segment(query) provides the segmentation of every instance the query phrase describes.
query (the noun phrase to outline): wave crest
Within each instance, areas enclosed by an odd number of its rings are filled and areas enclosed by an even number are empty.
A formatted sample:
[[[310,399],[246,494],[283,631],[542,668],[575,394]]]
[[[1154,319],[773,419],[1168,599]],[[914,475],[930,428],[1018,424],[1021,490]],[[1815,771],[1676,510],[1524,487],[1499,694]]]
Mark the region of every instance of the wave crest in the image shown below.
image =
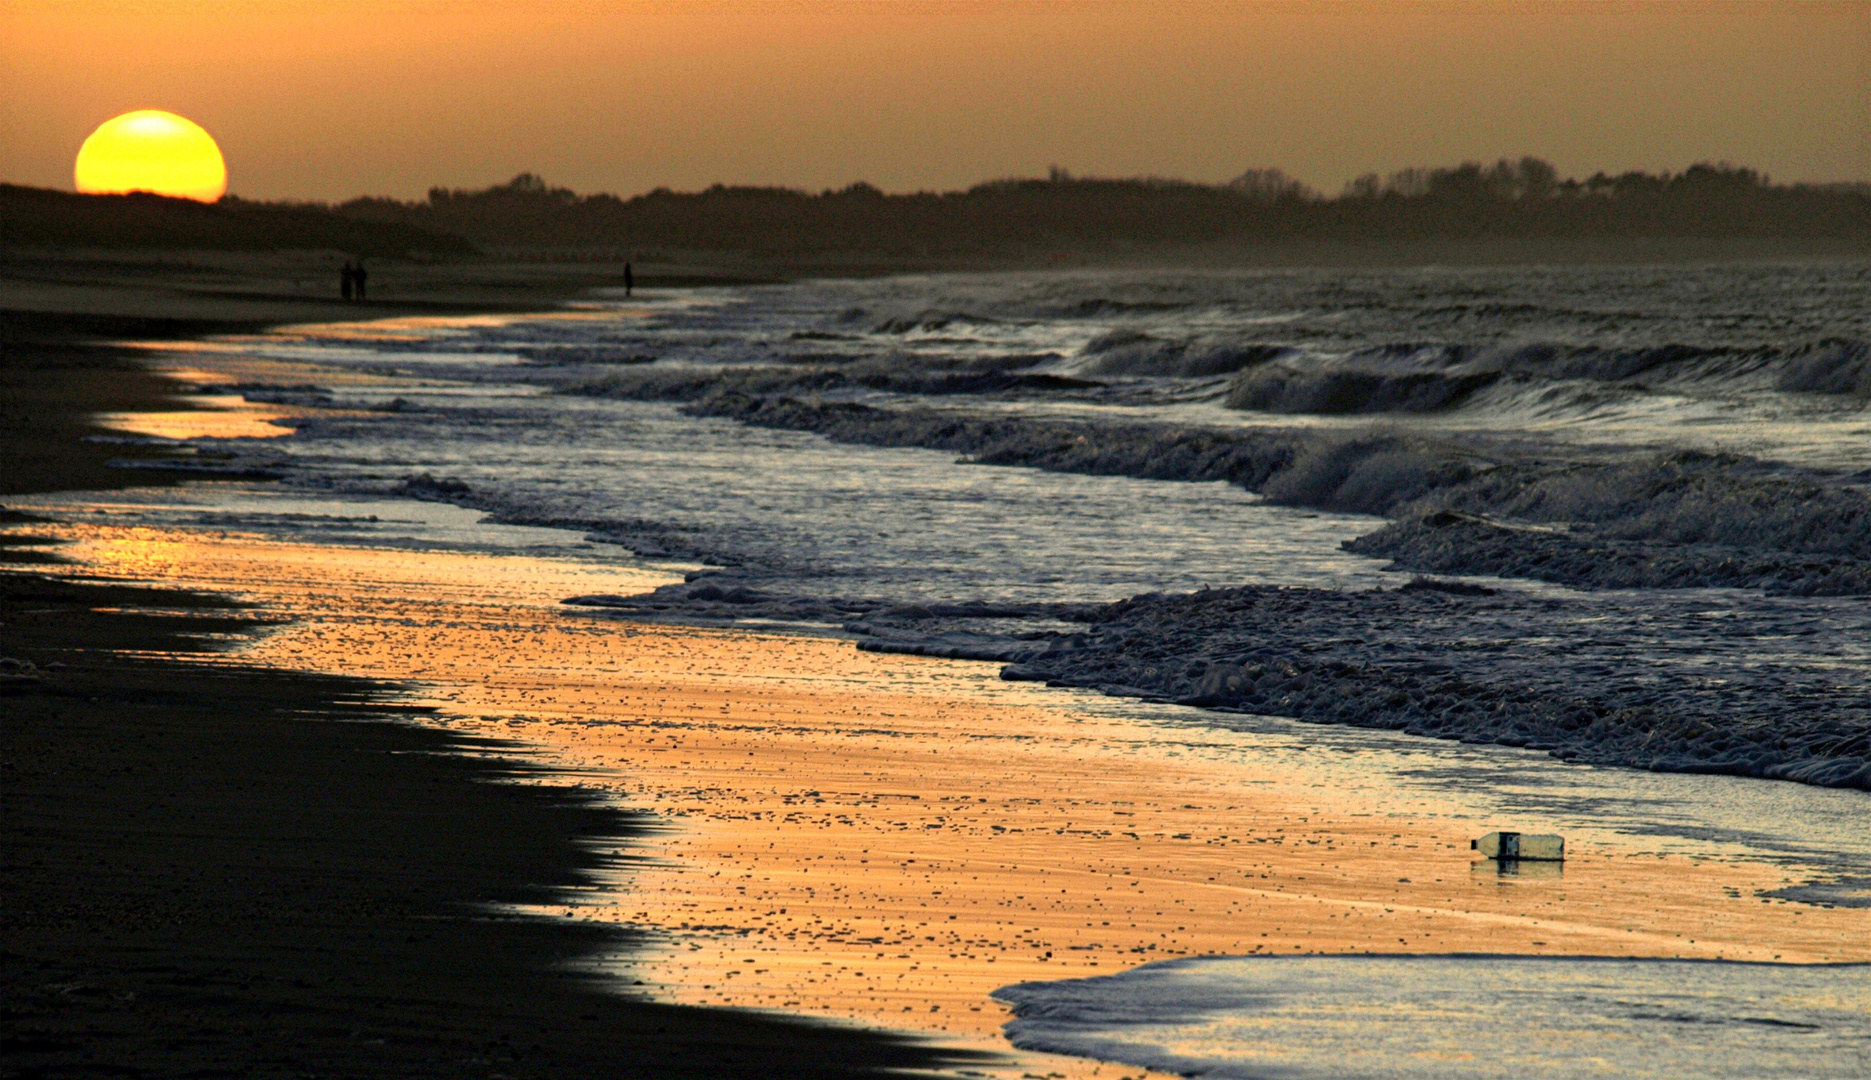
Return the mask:
[[[1294,352],[1289,346],[1258,343],[1236,343],[1204,339],[1184,341],[1165,340],[1141,331],[1124,329],[1112,331],[1095,338],[1084,346],[1081,354],[1094,359],[1083,368],[1088,374],[1172,377],[1210,377],[1230,374],[1263,364]]]
[[[1495,383],[1499,373],[1388,372],[1334,367],[1306,370],[1276,364],[1244,372],[1230,386],[1225,401],[1228,408],[1278,413],[1298,413],[1332,415],[1358,413],[1417,413],[1441,411],[1459,406],[1477,391]]]
[[[1871,397],[1871,344],[1861,340],[1827,339],[1794,353],[1780,372],[1775,386],[1780,390],[1863,397]]]

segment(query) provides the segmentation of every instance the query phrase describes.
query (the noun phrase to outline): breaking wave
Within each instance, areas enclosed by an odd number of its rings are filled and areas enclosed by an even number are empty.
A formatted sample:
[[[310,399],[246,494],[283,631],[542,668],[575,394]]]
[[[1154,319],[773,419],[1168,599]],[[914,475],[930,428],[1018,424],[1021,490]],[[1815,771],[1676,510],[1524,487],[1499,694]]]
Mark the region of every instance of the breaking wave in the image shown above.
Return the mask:
[[[717,367],[673,367],[615,372],[570,382],[559,387],[564,393],[629,400],[686,402],[727,395],[821,394],[843,390],[864,390],[917,395],[1001,395],[1020,392],[1079,391],[1101,388],[1102,382],[1049,372],[1028,371],[1034,358],[1022,358],[992,358],[999,361],[945,368],[913,367],[872,360],[836,365]]]
[[[1856,339],[1831,339],[1782,350],[1665,346],[1630,349],[1542,344],[1488,350],[1449,345],[1400,343],[1335,355],[1296,345],[1207,336],[1177,339],[1133,328],[1100,333],[1067,358],[1055,351],[979,351],[956,354],[879,355],[851,336],[815,331],[796,332],[788,341],[835,345],[850,351],[785,354],[774,364],[663,364],[639,345],[518,349],[534,364],[583,365],[591,371],[561,384],[567,392],[642,400],[691,401],[714,393],[813,394],[845,389],[932,395],[996,395],[1011,391],[1076,393],[1110,387],[1112,400],[1124,400],[1126,380],[1190,380],[1235,410],[1282,414],[1342,415],[1429,414],[1465,409],[1532,410],[1543,415],[1586,414],[1608,402],[1654,393],[1722,399],[1763,390],[1847,399],[1848,408],[1871,398],[1871,345]],[[1199,380],[1227,379],[1218,391]]]
[[[1783,390],[1871,398],[1871,346],[1863,341],[1835,339],[1809,346],[1789,356],[1777,375],[1776,386]]]
[[[1734,455],[1689,451],[1644,455],[1635,460],[1551,464],[1536,457],[1486,460],[1451,440],[1400,433],[1343,434],[1284,429],[1228,429],[1019,417],[971,417],[946,411],[885,409],[854,402],[828,403],[730,393],[700,398],[686,407],[696,415],[727,417],[758,426],[815,432],[838,442],[947,450],[981,464],[1023,466],[1055,472],[1236,484],[1282,505],[1393,517],[1400,520],[1356,541],[1351,551],[1393,560],[1398,570],[1528,577],[1581,588],[1750,587],[1800,595],[1871,595],[1871,493],[1858,483]],[[1560,526],[1511,536],[1466,523],[1486,519]]]
[[[1340,368],[1307,371],[1280,364],[1247,372],[1230,386],[1225,402],[1230,408],[1281,413],[1341,414],[1381,412],[1411,413],[1440,411],[1458,406],[1479,390],[1497,381],[1497,373],[1448,374],[1433,372],[1389,372]]]
[[[1871,397],[1871,351],[1862,340],[1829,339],[1788,349],[1699,347],[1676,345],[1621,349],[1590,345],[1536,344],[1490,349],[1445,345],[1396,344],[1330,357],[1260,344],[1261,363],[1241,365],[1227,391],[1226,404],[1231,408],[1266,412],[1327,414],[1436,412],[1465,406],[1481,391],[1510,378],[1520,396],[1542,395],[1560,383],[1598,384],[1624,391],[1664,390],[1688,394],[1724,394],[1763,388],[1838,396]]]
[[[1118,330],[1099,335],[1083,347],[1082,354],[1092,359],[1081,368],[1088,373],[1112,375],[1207,377],[1229,374],[1265,363],[1295,351],[1287,346],[1253,343],[1240,344],[1214,340],[1177,341],[1161,339],[1139,330]]]
[[[1599,271],[1287,276],[976,277],[806,284],[634,304],[612,316],[490,324],[388,338],[355,362],[434,378],[436,390],[285,387],[260,392],[307,408],[296,444],[320,452],[228,461],[296,478],[351,467],[369,491],[479,507],[501,521],[578,529],[588,540],[709,567],[647,597],[581,597],[578,610],[678,621],[774,620],[843,626],[871,648],[1001,660],[1011,676],[1146,696],[1236,710],[1547,749],[1579,760],[1865,786],[1864,605],[1871,589],[1871,454],[1861,444],[1871,377],[1862,315],[1866,276],[1832,273]],[[1530,579],[1580,591],[1430,579],[1388,589],[1391,571]],[[957,470],[928,455],[855,451],[850,446],[932,449],[972,466],[1019,466],[1030,475]],[[1136,486],[1107,477],[1207,483]]]

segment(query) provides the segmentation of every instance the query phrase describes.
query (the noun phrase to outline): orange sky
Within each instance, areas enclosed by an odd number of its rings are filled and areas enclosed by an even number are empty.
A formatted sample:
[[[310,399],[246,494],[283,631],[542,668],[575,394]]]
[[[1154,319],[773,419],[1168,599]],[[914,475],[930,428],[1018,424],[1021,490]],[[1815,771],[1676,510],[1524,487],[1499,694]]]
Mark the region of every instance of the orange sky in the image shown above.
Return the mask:
[[[335,199],[365,193],[415,197],[431,186],[485,186],[527,169],[582,191],[701,187],[716,181],[824,188],[863,179],[889,190],[960,187],[991,177],[1042,174],[1052,163],[1086,175],[1164,175],[1219,182],[1251,167],[1277,166],[1330,192],[1357,173],[1533,153],[1569,172],[1672,168],[1720,158],[1765,169],[1781,180],[1871,180],[1871,3],[992,3],[986,2],[530,3],[7,2],[0,5],[0,181],[69,188],[75,151],[96,124],[131,108],[170,109],[203,124],[221,143],[237,195]]]

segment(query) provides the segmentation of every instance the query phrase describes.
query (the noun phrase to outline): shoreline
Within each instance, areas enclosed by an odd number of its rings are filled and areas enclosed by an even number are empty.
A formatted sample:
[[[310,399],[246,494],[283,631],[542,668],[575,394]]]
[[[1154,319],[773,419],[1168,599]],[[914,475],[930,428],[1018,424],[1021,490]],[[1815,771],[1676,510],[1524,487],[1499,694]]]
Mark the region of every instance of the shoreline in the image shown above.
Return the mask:
[[[1279,723],[1230,734],[1179,721],[1175,711],[1001,681],[986,664],[856,652],[849,641],[801,634],[625,624],[564,613],[553,600],[592,566],[519,554],[413,553],[114,524],[84,521],[71,538],[105,574],[136,572],[143,543],[167,543],[186,584],[230,583],[268,608],[319,610],[325,620],[291,622],[245,653],[243,661],[419,680],[412,703],[437,709],[427,721],[456,733],[522,741],[560,775],[650,810],[670,825],[605,873],[607,887],[523,910],[657,930],[657,947],[583,957],[580,969],[648,986],[673,1001],[821,1015],[878,1028],[913,1026],[966,1047],[1001,1046],[991,991],[1019,982],[1110,974],[1156,958],[1202,955],[1500,952],[1560,956],[1650,956],[1816,963],[1865,960],[1864,909],[1783,895],[1809,872],[1742,845],[1666,839],[1643,828],[1669,799],[1713,794],[1689,778],[1658,778],[1642,790],[1567,788],[1538,806],[1470,794],[1503,780],[1541,791],[1559,778],[1530,754],[1434,782],[1397,785],[1388,769],[1430,775],[1503,752]],[[1465,840],[1510,816],[1519,827],[1567,831],[1571,862],[1510,875],[1473,862]],[[1598,795],[1641,800],[1638,816],[1587,822],[1562,807]],[[1090,1076],[1091,1062],[1027,1070]],[[1835,809],[1850,793],[1813,793]],[[1715,779],[1733,794],[1747,781]]]
[[[567,715],[555,710],[548,714],[541,714],[534,709],[538,702],[532,702],[525,705],[526,713],[513,716],[514,720],[526,721],[528,725],[515,729],[504,726],[510,721],[504,721],[499,725],[493,725],[476,734],[482,734],[504,740],[509,739],[516,734],[534,746],[550,748],[553,744],[553,739],[543,737],[554,735],[558,729],[561,720],[548,720],[547,715],[562,716]],[[692,649],[697,647],[697,642],[704,639],[712,640],[717,636],[744,638],[749,641],[762,640],[760,634],[749,634],[738,631],[729,631],[713,635],[704,633],[698,636],[691,628],[670,629],[665,627],[654,631],[633,631],[616,624],[604,627],[598,632],[625,637],[663,636],[679,641],[683,649]],[[728,854],[729,848],[737,849],[749,845],[745,843],[753,837],[747,834],[743,825],[735,825],[733,834],[728,838],[728,847],[723,847],[721,843],[716,843],[713,850],[709,850],[707,841],[698,839],[695,851],[697,855],[715,859],[714,865],[721,866],[727,865],[720,861],[725,856],[730,862],[740,856]],[[342,649],[334,653],[327,653],[325,664],[313,666],[329,669],[340,665],[346,670],[357,671],[360,667],[369,669],[371,664],[358,662],[366,657],[366,653],[355,649],[348,651]],[[740,963],[740,956],[730,948],[715,955],[705,958],[706,962],[716,964],[716,970],[724,973],[728,971],[740,971],[737,967],[729,966]],[[744,768],[739,760],[743,753],[737,743],[719,763],[724,771],[724,776],[730,773],[738,775]],[[418,678],[427,682],[432,676],[426,672],[411,675],[406,663],[402,668],[386,668],[376,672],[378,678],[390,677],[393,681],[400,678]],[[685,709],[702,707],[711,720],[714,714],[710,708],[693,704],[693,697],[685,698],[670,698],[669,700],[677,703],[667,706],[671,709],[670,722],[674,721],[683,714],[674,711],[678,707]],[[574,906],[560,907],[560,902],[556,899],[551,905],[541,904],[519,905],[522,909],[539,911],[564,912],[568,915],[578,909]],[[677,820],[692,819],[694,815],[700,814],[705,817],[712,813],[719,815],[717,810],[704,805],[697,805],[684,808],[676,817]],[[549,681],[544,684],[544,689],[554,691],[553,695],[547,695],[543,690],[535,689],[533,696],[550,700],[570,685],[559,681]],[[481,720],[491,724],[492,718],[501,714],[499,710],[503,708],[512,709],[516,703],[516,699],[509,699],[504,706],[496,702],[486,702],[485,705],[494,711],[488,715],[481,716]],[[730,706],[740,699],[738,695],[745,696],[744,689],[740,691],[730,690],[727,697],[721,702],[724,715]],[[1432,919],[1448,914],[1443,908],[1431,906],[1415,912],[1416,915],[1424,915]],[[902,672],[916,667],[914,663],[908,668],[888,666],[888,671],[896,674],[886,674],[877,676],[885,682],[900,677]],[[1375,908],[1382,907],[1385,902],[1395,903],[1394,899],[1380,898],[1376,900],[1362,900],[1353,905]],[[885,1021],[888,1017],[863,1017],[859,1020],[871,1026],[873,1030],[884,1025],[879,1021]],[[889,665],[898,665],[902,658],[896,657],[888,657],[878,661],[866,660],[862,662],[867,665],[878,663]],[[745,751],[745,756],[753,757],[761,753],[763,748],[759,744],[759,740],[746,744],[753,748]],[[1266,894],[1261,898],[1267,901],[1286,902],[1274,896],[1279,890],[1263,890],[1255,895]],[[729,892],[720,897],[718,901],[728,901],[727,911],[734,910],[734,902],[736,898],[733,893]],[[1036,971],[1030,971],[1026,973],[1028,977],[1038,977],[1059,970],[1055,968],[1043,968]],[[627,764],[619,764],[615,766],[620,776],[628,776],[634,766]],[[285,638],[302,631],[304,626],[297,629],[289,628],[277,635],[275,640]],[[468,649],[464,655],[483,658],[491,654],[484,648],[478,651]],[[947,829],[948,825],[940,816],[926,827]],[[781,896],[781,892],[773,892],[771,896],[765,897],[767,901],[774,903],[786,902]],[[1304,942],[1307,947],[1324,947],[1323,939],[1311,939]],[[639,757],[629,759],[639,766],[656,759],[652,757]],[[414,643],[417,648],[428,648],[428,642],[419,634]],[[729,815],[733,820],[742,821],[746,820],[746,813],[737,810],[735,815]],[[741,1005],[759,1004],[759,1002],[738,999],[733,1003]],[[1730,934],[1726,939],[1736,943],[1746,938]],[[751,925],[743,927],[743,932],[759,932],[757,927]],[[958,729],[947,737],[952,739],[959,737],[965,729]],[[700,726],[685,722],[679,726],[701,730]],[[1802,954],[1788,954],[1793,955],[1815,956],[1819,954],[1809,949]],[[1374,879],[1364,885],[1375,888],[1381,879]],[[1011,964],[1007,970],[1009,977],[1008,982],[1014,981]],[[658,752],[654,747],[640,748],[651,754]],[[1296,928],[1295,933],[1309,935],[1311,931]],[[424,617],[432,620],[438,617],[436,613],[430,612]],[[633,876],[641,871],[632,870],[624,872],[626,876]],[[1696,878],[1704,884],[1710,884],[1714,879],[1703,880]],[[777,804],[771,812],[777,815],[780,811]],[[1324,837],[1330,834],[1321,830],[1317,835]],[[1154,954],[1147,956],[1139,956],[1138,960],[1151,958]],[[689,700],[691,704],[681,705],[680,700]],[[848,648],[848,644],[838,644],[837,648]],[[631,897],[627,890],[623,895],[625,900]],[[525,700],[529,695],[522,693],[518,697]],[[1350,942],[1352,938],[1345,938],[1340,945]],[[1290,948],[1299,949],[1301,944],[1292,944]],[[1395,892],[1396,888],[1385,885],[1390,892]],[[1592,934],[1585,934],[1586,939],[1594,938]],[[618,685],[614,682],[607,684],[614,688]],[[1744,877],[1732,880],[1741,881],[1748,880]],[[803,794],[819,795],[817,791]],[[1055,708],[1063,709],[1067,706],[1059,705]],[[1439,837],[1445,842],[1450,837]],[[1389,915],[1389,908],[1384,908],[1385,913]],[[416,651],[412,650],[409,655],[414,656]],[[829,734],[836,735],[841,733],[834,731]],[[986,944],[986,938],[981,938],[982,943]],[[776,999],[775,1004],[784,1004]],[[550,631],[550,624],[544,628]],[[1662,945],[1668,943],[1659,939]],[[742,937],[742,934],[736,934],[735,937]],[[1546,944],[1542,941],[1534,944]],[[582,955],[588,958],[590,953]],[[704,987],[704,989],[713,989],[713,987]],[[783,836],[783,831],[776,836]],[[1077,946],[1066,946],[1071,949]],[[1183,929],[1176,926],[1177,931]],[[1653,946],[1660,942],[1652,942]],[[478,662],[484,663],[484,658]],[[789,802],[780,805],[790,805]],[[785,909],[780,909],[783,915]],[[1573,940],[1578,940],[1577,934]],[[749,762],[748,768],[753,767]],[[1060,970],[1059,975],[1065,974]],[[610,670],[600,668],[596,670]],[[1201,824],[1199,821],[1192,824]],[[1166,832],[1165,835],[1174,835]],[[917,861],[911,858],[910,862]],[[1302,922],[1300,925],[1309,925]],[[1307,841],[1294,841],[1298,843]],[[1387,942],[1388,938],[1382,939]]]
[[[619,930],[535,917],[488,917],[485,906],[549,903],[605,865],[590,837],[640,838],[643,820],[557,782],[507,740],[467,738],[408,722],[390,683],[213,661],[213,653],[262,624],[219,598],[171,589],[65,581],[44,564],[0,570],[0,653],[14,660],[4,674],[8,884],[0,917],[8,943],[0,967],[15,1012],[3,1061],[7,1075],[66,1069],[334,1071],[357,1076],[454,1076],[481,1068],[528,1076],[855,1076],[959,1066],[977,1057],[894,1035],[630,999],[566,965],[596,949],[641,940]],[[7,313],[4,340],[8,401],[25,403],[0,430],[0,494],[145,486],[164,479],[152,470],[107,470],[127,448],[81,442],[97,413],[175,406],[165,380],[87,338],[125,325],[119,320]],[[46,550],[27,541],[57,524],[9,511],[10,555]],[[233,329],[214,320],[137,322],[143,336]]]

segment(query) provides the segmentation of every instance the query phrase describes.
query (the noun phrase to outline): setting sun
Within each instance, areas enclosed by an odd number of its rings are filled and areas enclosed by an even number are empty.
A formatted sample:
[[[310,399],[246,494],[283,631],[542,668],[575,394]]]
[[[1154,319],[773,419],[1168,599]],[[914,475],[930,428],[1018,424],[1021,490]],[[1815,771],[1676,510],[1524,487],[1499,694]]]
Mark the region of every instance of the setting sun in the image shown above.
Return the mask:
[[[85,140],[75,161],[74,176],[78,192],[89,194],[110,194],[139,191],[212,202],[226,193],[227,181],[224,159],[212,137],[200,126],[181,116],[158,110],[142,110],[123,114],[103,123]]]

